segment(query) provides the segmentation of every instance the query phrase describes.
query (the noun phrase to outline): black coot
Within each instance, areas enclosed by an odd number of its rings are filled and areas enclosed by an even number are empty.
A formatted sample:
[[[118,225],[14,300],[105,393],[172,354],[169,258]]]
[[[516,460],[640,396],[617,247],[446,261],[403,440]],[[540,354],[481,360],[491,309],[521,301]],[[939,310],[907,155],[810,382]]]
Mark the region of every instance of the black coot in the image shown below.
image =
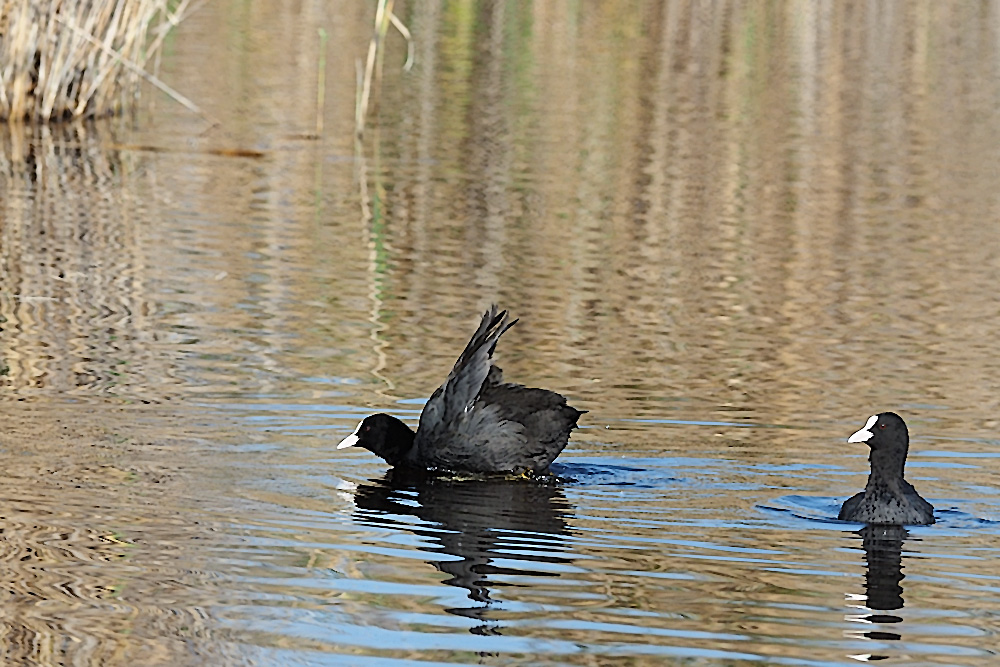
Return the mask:
[[[443,385],[433,393],[423,408],[416,433],[397,418],[384,414],[375,414],[362,420],[356,430],[338,445],[338,449],[356,445],[365,448],[395,467],[485,474],[498,473],[543,473],[566,445],[569,435],[583,412],[568,406],[564,397],[555,392],[503,382],[501,369],[493,364],[492,356],[499,337],[518,321],[508,321],[507,311],[499,312],[494,304],[484,315],[480,324]]]
[[[866,442],[869,446],[871,471],[865,490],[848,499],[840,510],[838,519],[875,524],[934,524],[933,508],[904,478],[904,467],[908,449],[908,431],[903,419],[891,411],[870,417],[864,427],[849,438],[848,443]]]

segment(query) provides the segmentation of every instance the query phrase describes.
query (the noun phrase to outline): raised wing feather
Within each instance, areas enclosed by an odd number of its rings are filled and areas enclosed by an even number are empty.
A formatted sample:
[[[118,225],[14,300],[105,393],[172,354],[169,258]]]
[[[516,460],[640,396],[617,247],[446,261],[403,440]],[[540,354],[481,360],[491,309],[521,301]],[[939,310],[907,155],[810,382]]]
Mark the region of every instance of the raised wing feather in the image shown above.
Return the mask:
[[[484,314],[476,331],[459,357],[444,384],[435,391],[425,405],[420,417],[416,445],[417,449],[426,450],[425,443],[441,443],[457,437],[461,437],[460,433],[469,431],[478,420],[468,417],[489,376],[490,383],[499,383],[501,376],[498,368],[493,370],[492,357],[499,337],[518,321],[508,321],[507,310],[499,312],[495,304]]]

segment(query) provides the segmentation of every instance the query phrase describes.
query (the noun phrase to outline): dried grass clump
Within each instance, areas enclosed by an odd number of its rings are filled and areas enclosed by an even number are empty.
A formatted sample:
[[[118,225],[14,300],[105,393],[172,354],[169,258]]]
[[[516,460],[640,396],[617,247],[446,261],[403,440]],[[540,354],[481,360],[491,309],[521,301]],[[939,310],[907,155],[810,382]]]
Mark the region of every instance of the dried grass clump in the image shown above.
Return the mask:
[[[102,116],[121,112],[129,100],[137,98],[142,78],[152,78],[144,72],[147,62],[157,54],[166,34],[176,23],[186,1],[175,3],[175,11],[169,11],[166,0],[0,0],[0,118],[15,120],[48,120]]]

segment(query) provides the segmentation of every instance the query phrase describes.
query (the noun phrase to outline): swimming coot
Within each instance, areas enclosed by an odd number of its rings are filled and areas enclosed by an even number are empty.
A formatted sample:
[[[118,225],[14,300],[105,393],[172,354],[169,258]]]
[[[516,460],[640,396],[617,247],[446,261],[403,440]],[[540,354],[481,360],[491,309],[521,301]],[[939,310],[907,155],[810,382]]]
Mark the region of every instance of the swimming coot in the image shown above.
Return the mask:
[[[891,411],[870,417],[863,428],[855,433],[848,439],[849,443],[867,443],[871,449],[869,457],[871,470],[865,490],[848,499],[840,510],[838,519],[875,524],[934,524],[933,507],[917,493],[913,486],[904,480],[904,467],[908,449],[908,431],[903,419]]]
[[[365,448],[395,467],[473,473],[543,473],[566,445],[569,435],[583,412],[568,406],[564,397],[555,392],[503,382],[501,369],[493,364],[492,357],[499,337],[518,321],[508,321],[507,311],[499,312],[494,304],[483,316],[481,323],[455,364],[445,383],[433,393],[423,408],[416,433],[400,420],[387,414],[374,414],[362,420],[355,431],[338,445],[338,449],[354,446]]]

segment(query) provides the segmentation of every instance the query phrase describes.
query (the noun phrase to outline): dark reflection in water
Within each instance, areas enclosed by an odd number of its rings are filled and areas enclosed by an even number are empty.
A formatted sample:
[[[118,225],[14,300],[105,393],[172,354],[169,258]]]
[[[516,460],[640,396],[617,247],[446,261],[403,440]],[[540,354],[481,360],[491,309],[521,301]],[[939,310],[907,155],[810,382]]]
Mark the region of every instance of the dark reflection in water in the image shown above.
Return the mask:
[[[866,556],[867,568],[865,585],[869,609],[886,611],[901,609],[904,604],[903,599],[901,553],[903,541],[909,535],[903,526],[887,525],[867,525],[860,531]],[[891,615],[871,615],[868,620],[881,623],[899,623],[901,618]]]
[[[843,664],[846,651],[919,653],[922,664],[990,665],[1000,626],[997,525],[971,521],[1000,515],[996,437],[1000,370],[1000,224],[996,166],[1000,158],[1000,3],[862,2],[396,2],[394,12],[411,30],[417,64],[402,71],[406,41],[392,33],[359,169],[354,140],[355,65],[371,38],[374,3],[205,3],[172,33],[161,76],[222,122],[209,131],[186,110],[166,102],[116,129],[104,123],[0,132],[0,388],[4,473],[0,478],[0,595],[6,591],[0,661],[79,664],[216,664],[231,649],[235,664],[459,662],[473,649],[504,653],[504,664]],[[353,430],[360,412],[411,410],[439,384],[477,311],[496,299],[522,317],[501,359],[510,376],[565,393],[590,413],[563,458],[582,482],[565,485],[573,517],[558,485],[368,481],[346,519],[329,481],[381,476],[370,456],[328,458],[333,437]],[[901,410],[922,425],[911,465],[927,498],[953,499],[968,521],[916,531],[939,558],[908,558],[904,615],[899,545],[868,539],[868,593],[853,628],[904,635],[905,642],[841,636],[844,576],[863,568],[838,552],[843,534],[824,526],[829,498],[854,493],[867,470],[863,451],[837,446],[875,406]],[[316,142],[299,137],[315,126],[320,63],[326,62],[326,133]],[[776,493],[791,500],[793,512],[760,513]],[[158,414],[141,432],[139,400]],[[374,536],[358,522],[393,524]],[[211,437],[187,437],[205,424]]]
[[[905,576],[902,572],[902,544],[909,535],[905,527],[893,525],[867,525],[857,533],[861,536],[867,565],[865,577],[866,605],[870,613],[860,616],[858,620],[874,624],[880,629],[861,632],[862,637],[879,641],[899,641],[903,637],[897,632],[891,632],[887,626],[901,623],[903,619],[899,615],[877,612],[887,612],[902,609],[904,605],[902,581]],[[869,655],[867,660],[880,660],[889,658],[884,655]]]
[[[565,519],[571,508],[558,481],[496,480],[451,480],[390,471],[384,478],[359,485],[355,493],[356,516],[361,523],[406,529],[440,544],[432,550],[460,558],[427,561],[450,578],[443,583],[468,590],[468,598],[477,604],[466,608],[451,608],[446,612],[483,622],[469,631],[475,634],[499,634],[497,604],[490,589],[520,585],[503,577],[559,577],[549,565],[570,563],[572,559],[558,554],[567,551],[565,540],[570,533]],[[399,517],[414,516],[431,525],[423,529]]]

